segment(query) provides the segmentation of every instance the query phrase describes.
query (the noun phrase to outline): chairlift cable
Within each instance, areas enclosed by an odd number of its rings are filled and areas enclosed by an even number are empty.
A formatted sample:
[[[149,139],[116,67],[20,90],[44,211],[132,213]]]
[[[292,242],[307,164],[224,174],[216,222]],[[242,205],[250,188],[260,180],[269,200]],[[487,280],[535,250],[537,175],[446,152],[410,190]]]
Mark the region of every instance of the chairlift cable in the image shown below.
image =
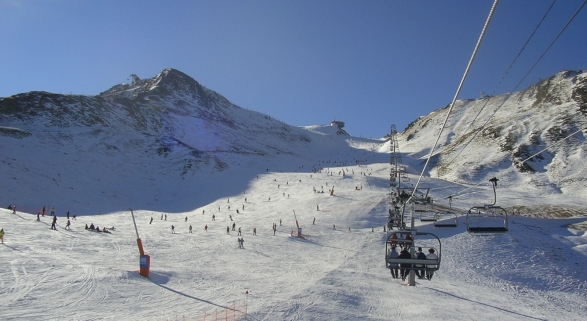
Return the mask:
[[[471,56],[465,71],[456,92],[454,97],[451,103],[441,129],[433,146],[429,154],[425,164],[421,173],[415,185],[411,195],[407,202],[409,202],[414,196],[416,192],[418,186],[421,180],[428,165],[441,136],[441,134],[447,123],[449,117],[464,83],[481,43],[484,37],[485,33],[493,15],[499,0],[495,0],[492,6],[489,14],[487,18],[484,26],[478,39],[477,43]]]
[[[574,135],[582,131],[587,130],[587,126],[574,132],[562,139],[552,145],[548,147],[543,149],[527,158],[521,161],[520,164],[522,164],[526,162],[536,156],[540,154],[548,149],[556,146]],[[454,197],[459,195],[468,190],[478,186],[486,182],[483,181],[473,186],[472,186],[453,194],[443,197],[440,198],[443,199],[447,199],[450,197]]]
[[[489,118],[477,131],[465,146],[453,159],[450,163],[452,163],[468,145],[481,131],[489,122],[497,112],[505,103],[513,93],[520,85],[523,81],[528,75],[535,67],[538,63],[550,49],[574,19],[587,3],[587,0],[585,0],[582,4],[557,35],[543,53],[529,70],[526,74],[518,83],[514,88],[507,96],[502,103],[493,113]],[[578,131],[569,136],[563,139],[563,140],[577,133]],[[462,190],[464,191],[473,187]],[[455,196],[453,194],[448,196]],[[527,158],[524,162],[528,160]],[[537,155],[533,155],[533,157]],[[544,150],[540,151],[543,152]]]
[[[524,44],[504,74],[499,82],[490,95],[490,96],[494,96],[495,93],[509,73],[512,68],[517,61],[520,56],[536,33],[538,29],[549,13],[557,0],[554,0],[546,12]],[[490,100],[488,98],[477,114],[474,118],[463,132],[467,133],[469,129],[475,122]],[[461,150],[449,163],[449,164],[453,162],[468,145],[473,139],[476,135],[469,140]],[[441,152],[439,151],[437,154]]]
[[[555,143],[555,144],[548,147],[523,160],[519,163],[522,164],[536,156],[540,154],[548,149],[558,145],[572,136],[584,130],[587,130],[587,127],[586,127],[576,131],[562,139]]]
[[[528,75],[535,67],[550,49],[566,29],[574,19],[587,3],[587,0],[585,0],[575,13],[561,30],[559,33],[553,40],[543,53],[537,60],[518,84],[516,87],[517,88]]]

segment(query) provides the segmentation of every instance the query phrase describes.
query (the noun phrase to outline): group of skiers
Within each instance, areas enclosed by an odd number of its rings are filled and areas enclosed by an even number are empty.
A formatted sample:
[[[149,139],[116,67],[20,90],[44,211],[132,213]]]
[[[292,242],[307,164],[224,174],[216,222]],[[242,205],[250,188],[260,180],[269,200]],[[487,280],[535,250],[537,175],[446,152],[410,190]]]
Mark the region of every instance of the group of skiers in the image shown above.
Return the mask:
[[[86,230],[99,232],[110,233],[112,232],[109,230],[116,230],[114,229],[116,228],[112,227],[109,229],[108,229],[105,227],[104,226],[101,230],[99,227],[100,226],[94,226],[94,225],[92,222],[89,227],[86,223],[85,228]]]
[[[392,276],[395,280],[400,277],[404,282],[411,269],[414,269],[416,276],[420,279],[424,279],[431,280],[435,270],[429,270],[436,268],[436,265],[427,264],[391,263],[390,267]],[[409,251],[409,246],[404,247],[398,254],[396,246],[392,245],[389,255],[390,259],[413,259]],[[426,260],[436,260],[439,258],[435,253],[434,248],[430,248],[427,255],[422,252],[422,248],[418,246],[418,250],[415,254],[415,259]]]

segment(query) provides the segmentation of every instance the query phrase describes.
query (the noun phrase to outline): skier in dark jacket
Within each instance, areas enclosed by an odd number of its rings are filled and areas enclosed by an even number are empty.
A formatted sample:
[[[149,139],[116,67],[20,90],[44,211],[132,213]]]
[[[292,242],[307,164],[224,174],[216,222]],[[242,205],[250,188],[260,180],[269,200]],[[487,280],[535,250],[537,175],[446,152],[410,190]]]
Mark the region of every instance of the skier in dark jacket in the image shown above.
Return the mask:
[[[57,230],[56,229],[57,216],[54,216],[53,219],[51,227],[51,229]]]
[[[425,264],[416,264],[413,266],[417,268],[415,271],[417,277],[421,279],[424,278],[425,274]],[[422,252],[422,248],[418,246],[418,250],[416,254],[416,258],[419,259],[426,260],[426,255]]]
[[[403,282],[406,278],[412,266],[412,264],[402,263],[400,263],[401,275]],[[400,253],[398,257],[398,259],[411,259],[411,256],[407,249],[403,249]]]

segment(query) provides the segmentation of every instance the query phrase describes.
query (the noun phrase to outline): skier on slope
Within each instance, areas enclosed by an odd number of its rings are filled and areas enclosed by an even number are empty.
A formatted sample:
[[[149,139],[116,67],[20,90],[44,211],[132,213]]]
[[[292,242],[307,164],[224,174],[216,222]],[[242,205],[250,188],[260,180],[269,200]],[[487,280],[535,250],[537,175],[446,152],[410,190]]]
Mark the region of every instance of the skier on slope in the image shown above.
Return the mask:
[[[52,222],[51,229],[57,230],[56,229],[57,216],[53,216],[53,220]]]
[[[0,229],[0,239],[2,243],[3,245],[4,243],[4,238],[3,240],[4,236],[5,233],[3,229],[4,228]]]

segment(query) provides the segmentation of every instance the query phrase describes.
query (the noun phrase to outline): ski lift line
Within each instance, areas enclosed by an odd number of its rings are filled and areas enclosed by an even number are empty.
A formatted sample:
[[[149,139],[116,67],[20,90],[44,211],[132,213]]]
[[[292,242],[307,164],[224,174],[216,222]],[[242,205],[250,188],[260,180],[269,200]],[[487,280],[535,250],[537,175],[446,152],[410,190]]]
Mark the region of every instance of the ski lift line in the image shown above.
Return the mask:
[[[407,202],[411,201],[423,176],[432,156],[435,149],[438,144],[442,132],[446,126],[450,115],[460,92],[465,81],[478,50],[483,39],[488,26],[494,13],[496,7],[499,1],[500,0],[495,0],[492,6],[489,14],[487,18],[484,26],[478,39],[477,43],[471,56],[457,90],[451,103],[444,121],[440,131],[432,148],[430,152],[426,162],[418,179],[415,185],[411,195]]]
[[[556,2],[558,0],[554,0],[534,30],[516,56],[510,65],[494,90],[491,95],[492,97],[496,90],[498,89],[502,82],[506,77],[509,72],[520,56],[535,34],[538,29],[541,25]]]
[[[478,183],[459,192],[452,194],[449,195],[444,197],[439,197],[442,199],[454,198],[454,197],[459,195],[468,190],[476,187],[486,182],[482,181]]]
[[[491,96],[493,96],[515,63],[531,40],[542,23],[556,2],[558,0],[554,0],[534,30],[516,56],[508,68],[496,87],[492,92]],[[502,103],[490,117],[487,122],[483,125],[479,131],[484,127],[495,114],[505,103],[509,98],[531,71],[546,52],[546,50],[539,59],[523,78],[508,95]],[[477,135],[478,131],[465,145],[459,152],[449,163],[449,164],[453,162]],[[488,99],[483,106],[464,132],[467,132],[468,130],[483,110],[489,101]],[[572,21],[578,12],[570,19]],[[585,5],[585,1],[579,10]],[[565,26],[561,32],[564,31]],[[570,20],[567,24],[567,26],[570,22]],[[547,52],[550,47],[547,49]],[[552,42],[556,41],[556,39]]]
[[[494,112],[489,118],[481,127],[477,129],[477,132],[473,136],[465,145],[459,152],[449,163],[452,163],[466,148],[474,139],[484,128],[490,121],[497,112],[505,103],[517,88],[520,85],[518,84],[513,91],[508,94],[502,103]],[[462,193],[483,183],[484,182],[480,182],[480,183],[465,189],[457,193],[448,196],[444,198],[446,198],[462,194]],[[553,146],[555,146],[559,143],[567,139],[577,133],[583,130],[587,130],[587,127],[577,131],[562,139]],[[524,160],[521,163],[525,162],[548,149],[547,147],[539,152]],[[562,80],[560,78],[558,85]],[[552,90],[557,86],[553,86]]]
[[[469,139],[465,145],[449,163],[449,164],[453,162],[454,160],[460,156],[460,155],[477,136],[487,125],[493,118],[495,115],[505,104],[514,93],[520,84],[521,82],[511,91],[511,92],[507,94],[505,98],[502,102],[494,111],[489,117],[484,124],[477,129],[476,130],[475,134]],[[550,93],[553,89],[554,91],[555,86],[553,86],[549,92]],[[557,84],[557,85],[562,81],[562,77]]]
[[[556,146],[574,135],[585,130],[587,130],[587,127],[586,127],[576,131],[564,138],[560,140],[553,145],[544,149],[529,157],[521,161],[520,164],[522,164],[529,160],[545,151],[549,148]]]
[[[550,49],[562,34],[583,8],[587,2],[587,0],[585,0],[575,13],[561,30],[559,33],[536,61],[526,74],[520,81],[516,87],[516,89],[535,67]]]

